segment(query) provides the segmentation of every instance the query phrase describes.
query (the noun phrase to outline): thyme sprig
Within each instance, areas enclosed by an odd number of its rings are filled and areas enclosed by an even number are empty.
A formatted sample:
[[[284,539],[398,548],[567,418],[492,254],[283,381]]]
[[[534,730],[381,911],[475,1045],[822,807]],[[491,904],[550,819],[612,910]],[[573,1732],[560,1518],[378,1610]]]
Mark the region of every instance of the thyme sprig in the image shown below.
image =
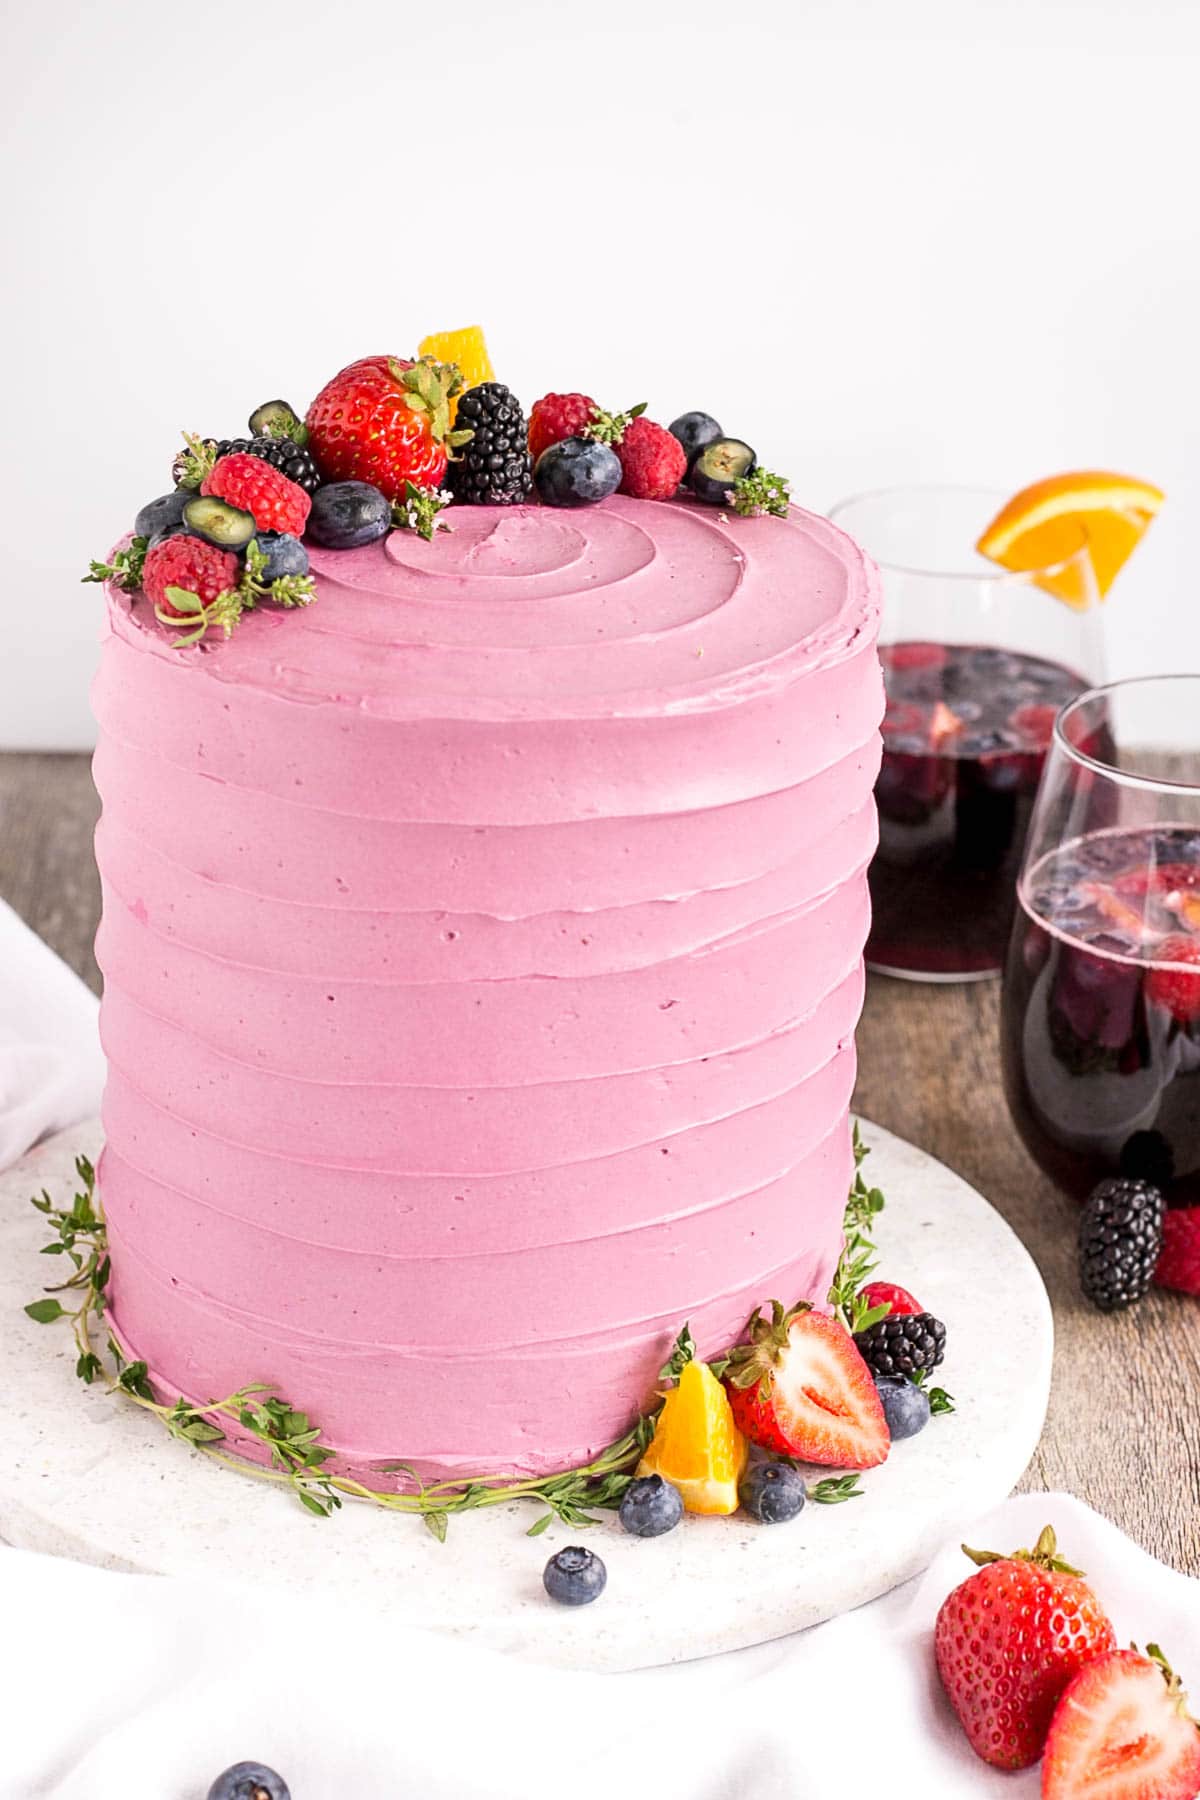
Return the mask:
[[[84,584],[109,582],[126,591],[136,590],[141,584],[145,559],[149,546],[148,538],[140,536],[134,536],[128,546],[115,552],[111,564],[93,558],[89,564],[89,572],[81,579]]]
[[[861,1291],[876,1267],[876,1248],[872,1236],[874,1222],[885,1206],[884,1196],[878,1188],[868,1186],[861,1168],[869,1153],[856,1120],[853,1133],[855,1172],[845,1213],[845,1240],[828,1295],[830,1305],[852,1334],[865,1330],[891,1310],[886,1305],[871,1307],[862,1300]]]

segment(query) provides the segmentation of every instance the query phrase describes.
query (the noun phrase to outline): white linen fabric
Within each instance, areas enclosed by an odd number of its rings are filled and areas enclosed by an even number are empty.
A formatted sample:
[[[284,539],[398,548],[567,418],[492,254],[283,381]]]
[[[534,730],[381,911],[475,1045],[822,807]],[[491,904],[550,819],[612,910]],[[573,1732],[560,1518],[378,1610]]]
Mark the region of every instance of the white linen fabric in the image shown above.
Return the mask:
[[[98,1112],[105,1074],[97,1027],[98,1002],[82,982],[7,905],[0,901],[0,1169],[13,1164],[42,1137],[80,1122]]]
[[[922,1578],[822,1627],[758,1648],[664,1669],[608,1676],[552,1670],[497,1656],[448,1637],[400,1629],[383,1619],[275,1593],[105,1572],[15,1550],[0,1551],[0,1718],[0,1793],[4,1800],[204,1800],[215,1774],[238,1759],[264,1760],[288,1779],[294,1800],[529,1800],[549,1793],[654,1795],[654,1800],[825,1800],[916,1780],[939,1800],[993,1796],[1029,1800],[1040,1791],[1037,1769],[1013,1777],[990,1770],[971,1753],[940,1691],[932,1658],[932,1627],[944,1595],[971,1571],[957,1544],[950,1544]],[[1014,1498],[969,1528],[966,1541],[1003,1550],[1029,1544],[1049,1521],[1108,1607],[1120,1642],[1160,1640],[1194,1693],[1200,1689],[1200,1584],[1156,1563],[1112,1525],[1069,1496]]]

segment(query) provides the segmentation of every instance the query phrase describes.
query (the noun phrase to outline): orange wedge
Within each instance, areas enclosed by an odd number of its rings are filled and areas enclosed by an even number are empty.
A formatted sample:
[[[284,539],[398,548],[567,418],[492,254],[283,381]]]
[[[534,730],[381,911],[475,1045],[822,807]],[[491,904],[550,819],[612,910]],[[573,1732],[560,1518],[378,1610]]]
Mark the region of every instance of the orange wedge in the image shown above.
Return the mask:
[[[422,339],[418,347],[418,357],[430,356],[439,362],[456,364],[462,375],[465,388],[470,388],[495,378],[483,331],[478,325],[431,334]],[[456,401],[450,400],[451,424],[456,410]]]
[[[1069,472],[1037,482],[1015,494],[985,530],[975,546],[979,552],[1010,571],[1050,571],[1035,578],[1040,587],[1082,610],[1088,603],[1087,583],[1074,556],[1085,538],[1100,597],[1104,596],[1163,504],[1164,493],[1148,482],[1106,471]]]
[[[725,1390],[705,1363],[693,1360],[684,1365],[677,1386],[668,1392],[651,1441],[639,1465],[638,1475],[658,1473],[678,1488],[688,1512],[713,1515],[733,1514],[738,1508],[738,1482],[747,1462],[748,1444],[736,1426]]]

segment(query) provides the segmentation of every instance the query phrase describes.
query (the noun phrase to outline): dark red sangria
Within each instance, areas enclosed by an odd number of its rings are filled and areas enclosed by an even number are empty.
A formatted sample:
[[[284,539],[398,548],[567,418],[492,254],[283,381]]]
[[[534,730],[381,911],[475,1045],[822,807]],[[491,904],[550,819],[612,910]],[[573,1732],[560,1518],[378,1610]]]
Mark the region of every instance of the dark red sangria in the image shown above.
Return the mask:
[[[1058,710],[1088,685],[1061,662],[992,646],[909,641],[880,647],[887,694],[882,765],[876,789],[881,843],[870,872],[873,924],[866,954],[872,967],[886,972],[954,980],[998,973],[1003,966],[1030,815]]]
[[[1005,981],[1002,1036],[1005,1083],[1010,1109],[1029,1151],[1064,1189],[1082,1199],[1100,1178],[1118,1171],[1161,1185],[1172,1205],[1200,1205],[1200,827],[1168,823],[1110,828],[1060,844],[1032,862],[1022,879]]]

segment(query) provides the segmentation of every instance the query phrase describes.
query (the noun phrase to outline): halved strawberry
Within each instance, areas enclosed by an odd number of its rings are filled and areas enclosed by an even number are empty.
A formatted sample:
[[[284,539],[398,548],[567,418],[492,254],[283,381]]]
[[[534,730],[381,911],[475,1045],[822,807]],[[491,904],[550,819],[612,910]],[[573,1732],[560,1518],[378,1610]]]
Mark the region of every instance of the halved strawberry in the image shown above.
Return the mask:
[[[1087,1662],[1067,1687],[1055,1712],[1046,1745],[1042,1777],[1042,1800],[1194,1800],[1200,1789],[1200,1729],[1187,1711],[1187,1697],[1158,1647],[1151,1645],[1144,1656],[1135,1649],[1111,1651]]]
[[[768,1320],[756,1309],[747,1328],[748,1341],[734,1349],[724,1376],[737,1426],[744,1435],[760,1445],[804,1461],[847,1469],[867,1469],[885,1462],[890,1448],[890,1435],[876,1385],[853,1340],[840,1321],[803,1304],[788,1312],[775,1300]]]

